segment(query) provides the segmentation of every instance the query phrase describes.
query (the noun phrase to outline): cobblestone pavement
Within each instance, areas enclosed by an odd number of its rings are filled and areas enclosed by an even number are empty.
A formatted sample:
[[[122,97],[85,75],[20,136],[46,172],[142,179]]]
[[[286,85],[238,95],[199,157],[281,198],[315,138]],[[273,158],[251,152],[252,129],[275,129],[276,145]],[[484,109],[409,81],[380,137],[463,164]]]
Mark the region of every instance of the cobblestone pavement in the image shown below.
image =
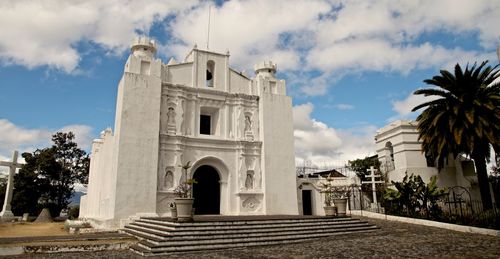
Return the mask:
[[[275,246],[257,247],[179,254],[152,258],[267,258],[438,258],[500,258],[500,237],[496,237],[483,235],[458,232],[431,227],[395,222],[362,218],[375,224],[382,229],[369,233],[359,233],[337,236],[294,244]],[[140,256],[128,251],[105,251],[101,252],[70,253],[26,255],[16,256],[20,258],[141,258]]]

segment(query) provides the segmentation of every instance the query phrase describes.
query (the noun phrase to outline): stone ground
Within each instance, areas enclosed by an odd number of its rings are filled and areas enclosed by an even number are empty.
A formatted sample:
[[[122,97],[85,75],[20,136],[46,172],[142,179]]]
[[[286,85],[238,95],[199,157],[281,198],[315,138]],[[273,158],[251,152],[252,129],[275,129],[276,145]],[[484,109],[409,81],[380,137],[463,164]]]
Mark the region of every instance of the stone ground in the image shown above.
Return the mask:
[[[165,256],[160,258],[265,258],[434,258],[438,257],[445,258],[500,258],[500,237],[496,237],[483,235],[458,232],[431,227],[388,221],[362,218],[379,226],[381,229],[375,232],[367,233],[360,233],[338,236],[300,243],[287,245],[233,249],[229,250],[209,251],[194,253],[187,253]],[[106,251],[102,252],[68,253],[27,255],[13,256],[12,258],[135,258],[142,258],[128,251]]]

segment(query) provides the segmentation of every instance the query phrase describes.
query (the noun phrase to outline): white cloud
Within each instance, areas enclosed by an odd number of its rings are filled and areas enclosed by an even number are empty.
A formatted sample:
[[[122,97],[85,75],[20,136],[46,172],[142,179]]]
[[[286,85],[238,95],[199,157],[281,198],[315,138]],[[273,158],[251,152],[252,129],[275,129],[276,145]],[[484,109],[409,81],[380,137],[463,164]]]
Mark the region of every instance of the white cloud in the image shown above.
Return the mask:
[[[355,129],[345,129],[339,130],[332,128],[322,122],[310,117],[314,107],[310,102],[305,104],[299,105],[293,107],[294,130],[295,144],[296,162],[300,164],[300,161],[308,160],[317,165],[342,163],[342,165],[349,160],[359,158],[363,158],[368,155],[374,154],[375,150],[375,143],[373,139],[377,128],[373,126],[366,126]]]
[[[65,132],[72,131],[75,135],[76,139],[75,140],[79,147],[85,149],[89,149],[92,139],[92,128],[85,125],[69,125],[59,129],[30,129],[18,126],[5,119],[0,119],[0,158],[10,160],[14,150],[18,150],[20,154],[24,152],[31,152],[39,148],[49,147],[52,144],[51,137],[54,133],[60,131]]]
[[[196,1],[150,1],[146,2],[137,0],[127,1],[112,0],[104,1],[97,0],[85,1],[41,0],[37,1],[17,0],[10,0],[0,2],[0,61],[9,64],[18,64],[31,68],[44,65],[72,73],[78,66],[81,56],[76,47],[80,41],[87,41],[96,43],[112,51],[121,51],[127,48],[137,30],[148,31],[153,22],[160,21],[168,15],[190,7]]]
[[[280,70],[288,75],[299,74],[305,77],[299,85],[301,94],[313,96],[327,93],[328,88],[344,75],[366,71],[389,71],[406,74],[416,69],[449,67],[458,61],[464,62],[496,58],[494,48],[498,43],[498,31],[496,27],[500,22],[500,2],[493,0],[446,0],[436,1],[428,0],[412,1],[374,0],[328,1],[284,0],[278,1],[256,0],[233,0],[217,5],[212,4],[210,36],[210,49],[219,52],[231,51],[231,62],[236,68],[251,71],[254,63],[270,59],[277,63]],[[65,1],[61,0],[19,1],[10,0],[0,2],[0,62],[4,64],[19,64],[31,68],[45,65],[68,72],[75,72],[83,55],[76,46],[82,42],[94,42],[113,54],[126,50],[137,31],[147,31],[155,23],[164,23],[166,33],[172,36],[168,41],[161,43],[160,50],[164,55],[174,55],[180,60],[196,42],[199,48],[205,48],[207,37],[208,7],[210,1],[127,1],[113,0]],[[452,35],[477,35],[477,41],[484,49],[475,51],[426,42],[426,36],[444,31]],[[453,38],[447,42],[453,44]]]
[[[339,109],[340,110],[350,110],[354,109],[354,106],[349,104],[338,104],[334,106],[336,107],[335,108]]]
[[[88,150],[92,147],[91,146],[92,141],[95,137],[92,133],[92,129],[90,126],[84,125],[76,124],[74,125],[69,125],[57,130],[57,131],[62,132],[73,132],[75,135],[75,139],[74,141],[79,145],[77,146],[83,149]]]
[[[35,150],[29,147],[37,146],[50,140],[51,131],[47,129],[28,129],[17,126],[11,122],[5,119],[0,119],[0,154],[9,157],[14,149],[21,149],[20,151],[30,151]]]
[[[329,5],[323,1],[304,1],[300,0],[284,1],[253,0],[255,1],[232,1],[226,2],[221,6],[211,8],[210,50],[225,52],[228,48],[232,53],[231,60],[232,64],[244,69],[250,68],[257,62],[270,59],[277,63],[280,69],[296,69],[299,65],[299,53],[293,49],[295,42],[304,42],[303,30],[315,24],[319,14],[329,11]],[[180,41],[175,42],[171,48],[171,53],[182,58],[196,42],[199,48],[205,48],[207,39],[208,3],[203,4],[179,15],[170,28],[174,36]]]
[[[309,65],[314,69],[321,69],[328,72],[335,71],[351,71],[349,73],[363,71],[394,71],[402,74],[406,74],[415,69],[422,69],[453,64],[460,60],[471,61],[480,60],[479,57],[494,57],[494,53],[482,54],[476,53],[472,51],[466,51],[459,49],[447,49],[441,46],[437,46],[426,43],[415,46],[410,45],[406,46],[394,45],[387,41],[382,39],[368,39],[362,40],[356,39],[352,39],[347,41],[334,44],[324,48],[317,48],[311,51],[307,58]]]
[[[398,115],[397,117],[391,118],[391,120],[405,118],[407,118],[411,116],[415,116],[415,115],[411,110],[418,105],[437,99],[439,97],[431,96],[426,97],[423,95],[415,95],[412,93],[405,98],[406,99],[394,101],[392,103],[392,108]],[[422,111],[416,111],[418,113]]]
[[[285,72],[300,89],[300,93],[312,96],[325,94],[330,86],[339,78],[347,74],[368,71],[390,71],[407,74],[413,70],[435,67],[448,67],[457,62],[469,62],[477,60],[490,59],[495,57],[493,48],[497,41],[497,32],[490,26],[500,23],[500,3],[493,1],[429,1],[342,1],[269,1],[256,0],[252,1],[229,1],[218,7],[212,7],[210,45],[210,49],[223,52],[228,48],[231,52],[231,63],[242,69],[251,69],[252,64],[265,59],[271,59],[278,63],[279,69]],[[204,49],[207,37],[208,4],[204,3],[177,17],[175,21],[169,29],[175,37],[173,46],[167,48],[167,53],[182,58],[195,42]],[[477,32],[479,36],[478,40],[483,47],[491,49],[481,53],[455,47],[449,48],[416,39],[425,34],[443,31],[457,35],[464,33]],[[319,71],[321,75],[309,76],[310,71]],[[299,74],[304,77],[302,80],[292,75]]]

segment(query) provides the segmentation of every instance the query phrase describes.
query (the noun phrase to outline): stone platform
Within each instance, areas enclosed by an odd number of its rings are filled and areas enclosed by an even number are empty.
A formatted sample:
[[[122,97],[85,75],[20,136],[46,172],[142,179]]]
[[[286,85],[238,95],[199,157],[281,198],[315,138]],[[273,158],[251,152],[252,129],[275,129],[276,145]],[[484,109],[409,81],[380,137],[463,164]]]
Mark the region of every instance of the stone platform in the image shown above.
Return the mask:
[[[136,245],[130,246],[131,250],[141,255],[162,255],[176,253],[255,246],[277,245],[301,242],[312,239],[350,233],[375,231],[379,228],[374,225],[361,220],[348,217],[334,218],[311,216],[289,216],[278,215],[274,216],[196,216],[193,222],[176,222],[169,218],[142,218],[126,226],[122,231],[142,240]]]

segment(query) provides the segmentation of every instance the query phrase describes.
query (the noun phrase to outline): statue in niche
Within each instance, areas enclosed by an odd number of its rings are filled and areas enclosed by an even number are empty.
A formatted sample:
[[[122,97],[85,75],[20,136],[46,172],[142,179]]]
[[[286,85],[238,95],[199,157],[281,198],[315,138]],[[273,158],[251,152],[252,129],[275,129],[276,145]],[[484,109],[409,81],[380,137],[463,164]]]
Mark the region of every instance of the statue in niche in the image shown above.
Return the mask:
[[[167,124],[170,125],[175,125],[175,111],[173,107],[169,107],[168,109],[167,116]]]
[[[253,184],[254,180],[253,178],[253,174],[249,172],[248,174],[247,172],[245,183],[245,188],[248,189],[253,189]]]
[[[249,115],[246,115],[245,118],[245,126],[244,131],[247,132],[251,132],[252,130],[252,123],[251,119]]]
[[[164,183],[165,189],[168,189],[173,188],[174,180],[173,173],[171,171],[167,171],[165,175]]]

